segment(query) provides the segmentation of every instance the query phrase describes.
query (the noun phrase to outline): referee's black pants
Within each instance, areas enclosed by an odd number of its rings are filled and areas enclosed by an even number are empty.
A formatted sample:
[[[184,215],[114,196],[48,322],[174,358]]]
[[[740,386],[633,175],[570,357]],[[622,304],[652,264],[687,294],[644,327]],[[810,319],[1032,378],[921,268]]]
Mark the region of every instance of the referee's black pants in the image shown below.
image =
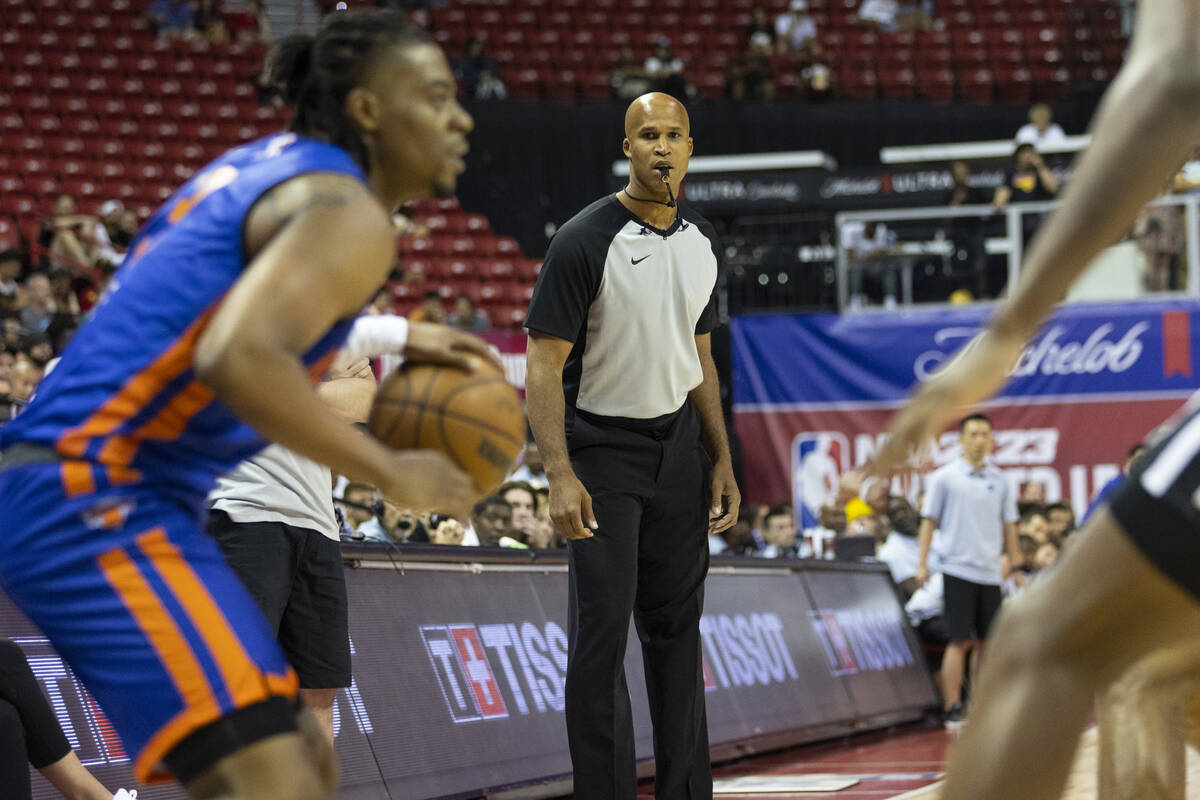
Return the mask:
[[[568,437],[573,469],[592,497],[598,529],[592,538],[569,542],[569,658],[566,682],[566,718],[574,775],[574,796],[580,800],[633,800],[636,795],[635,741],[624,663],[631,613],[642,645],[656,762],[656,797],[665,800],[707,800],[712,794],[699,629],[708,559],[707,533],[710,462],[700,445],[698,415],[689,402],[677,413],[642,426],[621,426],[591,415],[577,414]]]

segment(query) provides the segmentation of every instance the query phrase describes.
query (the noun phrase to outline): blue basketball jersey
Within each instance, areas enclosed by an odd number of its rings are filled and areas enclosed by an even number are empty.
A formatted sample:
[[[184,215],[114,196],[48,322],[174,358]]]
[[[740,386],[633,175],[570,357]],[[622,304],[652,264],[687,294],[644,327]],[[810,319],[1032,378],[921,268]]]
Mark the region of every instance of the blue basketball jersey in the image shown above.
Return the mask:
[[[28,408],[0,430],[0,448],[24,442],[53,448],[62,458],[62,481],[70,497],[135,483],[148,483],[187,503],[200,503],[218,476],[260,449],[266,442],[197,380],[193,366],[194,348],[208,321],[246,266],[243,237],[246,217],[257,200],[271,188],[306,172],[342,173],[366,182],[361,168],[341,147],[283,132],[232,150],[200,171],[159,209],[131,244],[129,254],[97,308],[66,349],[59,364],[42,383]],[[346,320],[335,325],[303,358],[316,381],[344,341],[352,321]]]

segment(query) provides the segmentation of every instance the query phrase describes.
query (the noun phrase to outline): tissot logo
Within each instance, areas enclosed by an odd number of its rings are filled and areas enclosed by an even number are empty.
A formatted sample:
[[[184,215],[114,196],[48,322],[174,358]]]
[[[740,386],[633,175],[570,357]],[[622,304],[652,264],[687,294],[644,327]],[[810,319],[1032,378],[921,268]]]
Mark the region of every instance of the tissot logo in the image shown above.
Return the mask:
[[[906,638],[899,608],[888,609],[822,610],[809,612],[811,623],[821,642],[826,654],[831,673],[835,676],[855,674],[862,672],[890,670],[911,665],[914,659]]]
[[[461,723],[562,710],[565,706],[564,685],[567,660],[567,636],[558,624],[548,621],[542,628],[528,621],[521,623],[428,625],[418,628],[453,722]]]

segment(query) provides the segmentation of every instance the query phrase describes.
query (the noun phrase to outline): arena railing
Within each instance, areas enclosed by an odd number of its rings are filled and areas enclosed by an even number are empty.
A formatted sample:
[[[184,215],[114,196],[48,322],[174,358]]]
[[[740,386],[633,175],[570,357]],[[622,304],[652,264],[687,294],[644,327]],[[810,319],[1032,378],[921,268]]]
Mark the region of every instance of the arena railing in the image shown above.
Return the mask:
[[[835,214],[836,245],[837,304],[839,311],[856,310],[851,303],[851,271],[873,263],[880,269],[897,270],[900,291],[896,306],[913,306],[913,274],[915,265],[919,259],[948,259],[961,242],[954,241],[955,221],[978,220],[981,226],[990,227],[1002,222],[1001,235],[987,235],[983,243],[987,256],[1005,256],[1007,268],[1007,286],[1015,285],[1025,253],[1029,231],[1038,224],[1037,218],[1046,216],[1060,204],[1055,202],[1012,203],[997,211],[990,205],[974,205],[846,211]],[[1148,204],[1148,208],[1176,207],[1182,210],[1182,240],[1178,253],[1186,267],[1184,287],[1174,293],[1200,297],[1200,194],[1166,195]],[[857,259],[847,250],[842,232],[849,223],[882,223],[898,235],[889,245]],[[899,235],[905,227],[907,235]]]

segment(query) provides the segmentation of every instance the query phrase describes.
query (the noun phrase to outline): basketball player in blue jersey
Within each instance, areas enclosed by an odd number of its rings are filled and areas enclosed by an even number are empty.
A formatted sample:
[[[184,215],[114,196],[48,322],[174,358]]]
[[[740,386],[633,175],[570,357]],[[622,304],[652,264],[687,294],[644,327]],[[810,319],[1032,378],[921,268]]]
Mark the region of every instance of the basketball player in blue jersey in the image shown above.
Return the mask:
[[[1002,612],[965,731],[953,749],[942,800],[1058,800],[1065,784],[1076,746],[1094,697],[1146,654],[1194,638],[1200,629],[1200,394],[1185,406],[1172,433],[1153,447],[1073,539],[1059,564]],[[903,466],[911,450],[942,430],[951,418],[997,391],[1031,335],[1099,250],[1123,236],[1144,204],[1155,196],[1200,140],[1200,0],[1147,0],[1139,5],[1138,25],[1126,64],[1109,89],[1092,124],[1092,143],[1077,165],[1060,206],[1035,240],[1018,284],[971,349],[921,389],[892,422],[890,441],[882,450],[874,470],[885,475]]]
[[[165,203],[137,237],[108,294],[65,352],[25,412],[0,430],[0,583],[14,602],[42,629],[112,719],[143,782],[174,777],[196,798],[329,798],[336,782],[332,751],[295,704],[298,683],[258,608],[203,531],[204,499],[219,475],[274,440],[341,473],[370,482],[401,507],[464,511],[471,499],[470,480],[439,453],[395,452],[356,431],[319,401],[312,387],[348,335],[352,319],[389,275],[396,254],[389,213],[404,201],[454,192],[473,122],[455,100],[456,87],[442,52],[401,15],[379,11],[332,14],[315,36],[291,36],[275,46],[266,69],[297,111],[292,130],[234,149],[205,168]],[[345,345],[351,355],[406,342],[408,359],[470,365],[489,357],[483,343],[468,335],[400,321],[392,336],[377,327]]]

